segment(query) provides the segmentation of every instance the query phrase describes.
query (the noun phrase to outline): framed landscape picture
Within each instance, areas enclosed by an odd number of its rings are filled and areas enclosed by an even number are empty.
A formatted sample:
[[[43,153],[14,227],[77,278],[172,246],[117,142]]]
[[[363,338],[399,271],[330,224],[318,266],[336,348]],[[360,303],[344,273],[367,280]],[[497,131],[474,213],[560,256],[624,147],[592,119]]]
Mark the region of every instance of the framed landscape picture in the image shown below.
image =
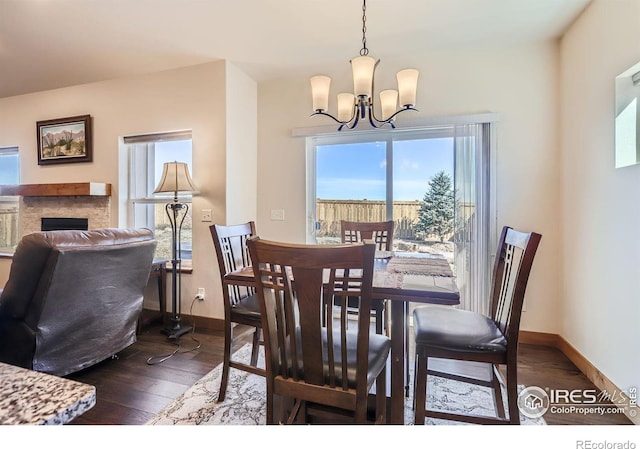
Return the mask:
[[[91,115],[73,117],[40,121],[37,122],[37,138],[38,164],[42,165],[77,162],[92,162]]]

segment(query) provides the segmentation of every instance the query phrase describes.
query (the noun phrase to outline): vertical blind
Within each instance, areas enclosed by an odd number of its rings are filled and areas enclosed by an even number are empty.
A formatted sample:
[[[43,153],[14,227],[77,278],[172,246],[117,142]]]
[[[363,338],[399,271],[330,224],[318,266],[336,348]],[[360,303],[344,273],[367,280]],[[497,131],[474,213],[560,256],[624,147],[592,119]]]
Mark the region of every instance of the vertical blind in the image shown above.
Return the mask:
[[[455,210],[454,253],[458,287],[460,291],[461,308],[485,314],[489,313],[489,295],[491,258],[490,239],[493,218],[491,213],[490,182],[491,171],[490,166],[490,124],[469,124],[467,125],[456,125],[454,131],[454,176]]]

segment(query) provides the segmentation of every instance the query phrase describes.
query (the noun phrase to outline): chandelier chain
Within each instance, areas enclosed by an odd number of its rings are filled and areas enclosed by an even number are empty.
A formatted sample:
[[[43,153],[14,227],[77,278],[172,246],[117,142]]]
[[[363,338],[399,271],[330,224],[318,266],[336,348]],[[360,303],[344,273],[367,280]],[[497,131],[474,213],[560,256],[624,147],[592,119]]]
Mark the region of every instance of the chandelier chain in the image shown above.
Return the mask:
[[[366,44],[366,0],[363,0],[363,5],[362,9],[363,13],[362,20],[362,35],[363,33],[362,41],[363,47],[360,51],[360,55],[363,56],[367,56],[369,52],[369,51]]]

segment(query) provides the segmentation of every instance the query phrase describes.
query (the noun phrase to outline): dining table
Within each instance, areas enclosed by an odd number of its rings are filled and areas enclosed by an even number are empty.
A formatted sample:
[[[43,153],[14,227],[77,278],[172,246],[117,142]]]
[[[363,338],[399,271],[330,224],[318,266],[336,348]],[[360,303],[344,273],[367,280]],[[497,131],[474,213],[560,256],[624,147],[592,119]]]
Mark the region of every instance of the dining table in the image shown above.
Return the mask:
[[[389,334],[391,342],[390,373],[391,380],[389,404],[387,420],[388,424],[404,424],[404,410],[406,395],[408,364],[409,303],[447,305],[458,305],[460,300],[459,291],[449,265],[441,254],[377,251],[375,256],[372,292],[374,298],[389,301],[391,322]],[[249,266],[231,272],[225,276],[225,283],[249,287],[255,287],[253,268]]]

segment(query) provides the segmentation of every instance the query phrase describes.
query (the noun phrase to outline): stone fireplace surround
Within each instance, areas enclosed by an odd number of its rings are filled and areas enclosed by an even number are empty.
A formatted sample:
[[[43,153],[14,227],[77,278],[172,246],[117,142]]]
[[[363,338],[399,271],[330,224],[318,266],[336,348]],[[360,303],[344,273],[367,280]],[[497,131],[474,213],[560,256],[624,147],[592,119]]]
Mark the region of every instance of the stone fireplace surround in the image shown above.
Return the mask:
[[[110,227],[111,184],[87,182],[85,183],[36,184],[25,184],[17,186],[0,186],[0,195],[8,195],[20,196],[18,224],[20,237],[41,230],[41,218],[88,218],[88,229],[97,229]]]

